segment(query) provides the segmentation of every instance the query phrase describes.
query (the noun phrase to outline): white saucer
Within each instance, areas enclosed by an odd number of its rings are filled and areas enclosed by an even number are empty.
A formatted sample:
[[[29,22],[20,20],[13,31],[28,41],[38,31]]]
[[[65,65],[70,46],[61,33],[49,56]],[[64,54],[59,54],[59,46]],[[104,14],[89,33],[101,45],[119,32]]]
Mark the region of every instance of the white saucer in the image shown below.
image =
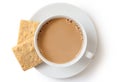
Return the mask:
[[[87,50],[93,53],[94,54],[96,50],[97,44],[97,37],[95,27],[90,19],[86,13],[85,13],[80,9],[76,7],[69,4],[61,3],[57,3],[55,4],[49,5],[41,9],[36,13],[35,13],[31,19],[31,20],[40,22],[40,20],[41,22],[44,18],[49,17],[56,15],[60,15],[73,16],[77,19],[79,20],[79,21],[83,26],[84,27],[87,34],[88,39],[88,43]],[[85,69],[91,61],[93,59],[89,59],[84,56],[80,59],[80,61],[73,65],[68,67],[64,68],[53,67],[48,65],[43,62],[43,63],[36,67],[35,66],[36,70],[37,70],[41,73],[47,76],[55,78],[66,78],[71,77],[79,73]]]

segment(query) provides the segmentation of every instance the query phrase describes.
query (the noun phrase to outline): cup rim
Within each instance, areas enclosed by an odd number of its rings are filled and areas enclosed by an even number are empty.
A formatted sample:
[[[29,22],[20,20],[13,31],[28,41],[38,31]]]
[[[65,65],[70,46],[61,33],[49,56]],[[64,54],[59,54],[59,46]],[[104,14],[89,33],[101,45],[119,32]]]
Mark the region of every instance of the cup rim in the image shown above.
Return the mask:
[[[87,35],[83,26],[83,24],[82,26],[79,22],[78,24],[78,21],[77,22],[74,18],[66,16],[60,15],[56,15],[58,16],[53,16],[46,18],[45,19],[41,21],[36,30],[34,36],[34,46],[36,51],[38,55],[42,60],[44,62],[49,65],[57,67],[66,67],[70,66],[74,64],[80,60],[84,54],[86,50],[87,44]],[[84,37],[81,50],[79,51],[77,57],[76,57],[72,60],[68,62],[60,64],[52,62],[46,59],[42,54],[43,53],[40,53],[37,43],[37,40],[39,32],[43,25],[48,21],[52,19],[56,19],[54,18],[67,18],[72,20],[76,22],[74,23],[77,23],[77,24],[81,30],[83,34],[83,39]]]

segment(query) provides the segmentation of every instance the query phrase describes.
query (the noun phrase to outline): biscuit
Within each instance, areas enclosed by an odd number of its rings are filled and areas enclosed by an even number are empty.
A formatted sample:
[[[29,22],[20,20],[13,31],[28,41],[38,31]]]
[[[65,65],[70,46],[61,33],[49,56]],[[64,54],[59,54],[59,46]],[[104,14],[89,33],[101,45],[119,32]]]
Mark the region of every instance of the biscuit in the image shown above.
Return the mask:
[[[39,23],[37,22],[30,21],[22,20],[21,19],[19,31],[17,44],[18,44],[26,40],[32,38],[30,37],[34,37],[34,34]]]
[[[21,66],[24,71],[33,67],[36,66],[42,62],[42,61],[38,56],[34,48],[33,39],[35,31],[39,23],[37,22],[29,21],[25,20],[21,20],[20,25],[17,44],[14,48],[13,46],[13,51],[15,55],[15,56],[19,62]]]
[[[38,56],[34,48],[33,38],[32,38],[30,39],[29,39],[20,44],[19,44],[13,48],[13,51],[22,68],[24,71],[33,67],[36,66],[42,62],[42,61]]]

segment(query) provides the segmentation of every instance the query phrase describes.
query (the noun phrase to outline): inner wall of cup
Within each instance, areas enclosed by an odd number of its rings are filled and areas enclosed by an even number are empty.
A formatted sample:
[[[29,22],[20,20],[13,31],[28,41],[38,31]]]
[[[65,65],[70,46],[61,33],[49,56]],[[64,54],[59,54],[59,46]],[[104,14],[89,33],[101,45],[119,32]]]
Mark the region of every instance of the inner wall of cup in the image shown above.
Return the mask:
[[[53,16],[55,17],[51,17],[47,19],[40,25],[40,30],[39,28],[38,34],[39,34],[40,31],[43,25],[47,23],[49,21],[53,19],[60,18],[64,18],[69,19],[75,22],[78,26],[82,32],[83,36],[83,40],[82,47],[74,59],[68,62],[62,64],[67,64],[72,62],[75,61],[73,62],[77,61],[76,58],[78,59],[82,57],[81,51],[83,51],[83,47],[85,46],[84,43],[85,43],[85,39],[86,39],[84,35],[85,35],[82,28],[81,29],[82,26],[76,22],[76,21],[69,17],[63,16]],[[47,64],[49,61],[49,65],[50,63],[54,64],[58,64],[59,63],[52,62],[45,58],[44,55],[42,55],[43,54],[39,51],[42,56],[43,61],[44,59]],[[38,45],[38,42],[37,43]],[[39,48],[38,47],[38,49],[39,49]],[[37,35],[37,36],[38,36],[38,35]]]

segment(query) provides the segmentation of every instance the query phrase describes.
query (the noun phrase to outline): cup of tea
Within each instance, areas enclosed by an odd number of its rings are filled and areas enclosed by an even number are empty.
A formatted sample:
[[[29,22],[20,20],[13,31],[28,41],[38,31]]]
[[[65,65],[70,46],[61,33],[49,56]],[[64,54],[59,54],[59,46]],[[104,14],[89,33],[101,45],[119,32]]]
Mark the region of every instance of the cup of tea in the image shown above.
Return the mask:
[[[89,59],[90,59],[94,56],[93,55],[91,52],[87,51],[87,36],[86,32],[84,28],[80,22],[75,20],[75,18],[64,16],[53,16],[51,17],[45,18],[44,20],[40,21],[40,24],[39,24],[34,36],[34,46],[36,51],[38,55],[42,60],[44,62],[49,65],[57,67],[67,67],[72,65],[79,61],[84,55]]]

